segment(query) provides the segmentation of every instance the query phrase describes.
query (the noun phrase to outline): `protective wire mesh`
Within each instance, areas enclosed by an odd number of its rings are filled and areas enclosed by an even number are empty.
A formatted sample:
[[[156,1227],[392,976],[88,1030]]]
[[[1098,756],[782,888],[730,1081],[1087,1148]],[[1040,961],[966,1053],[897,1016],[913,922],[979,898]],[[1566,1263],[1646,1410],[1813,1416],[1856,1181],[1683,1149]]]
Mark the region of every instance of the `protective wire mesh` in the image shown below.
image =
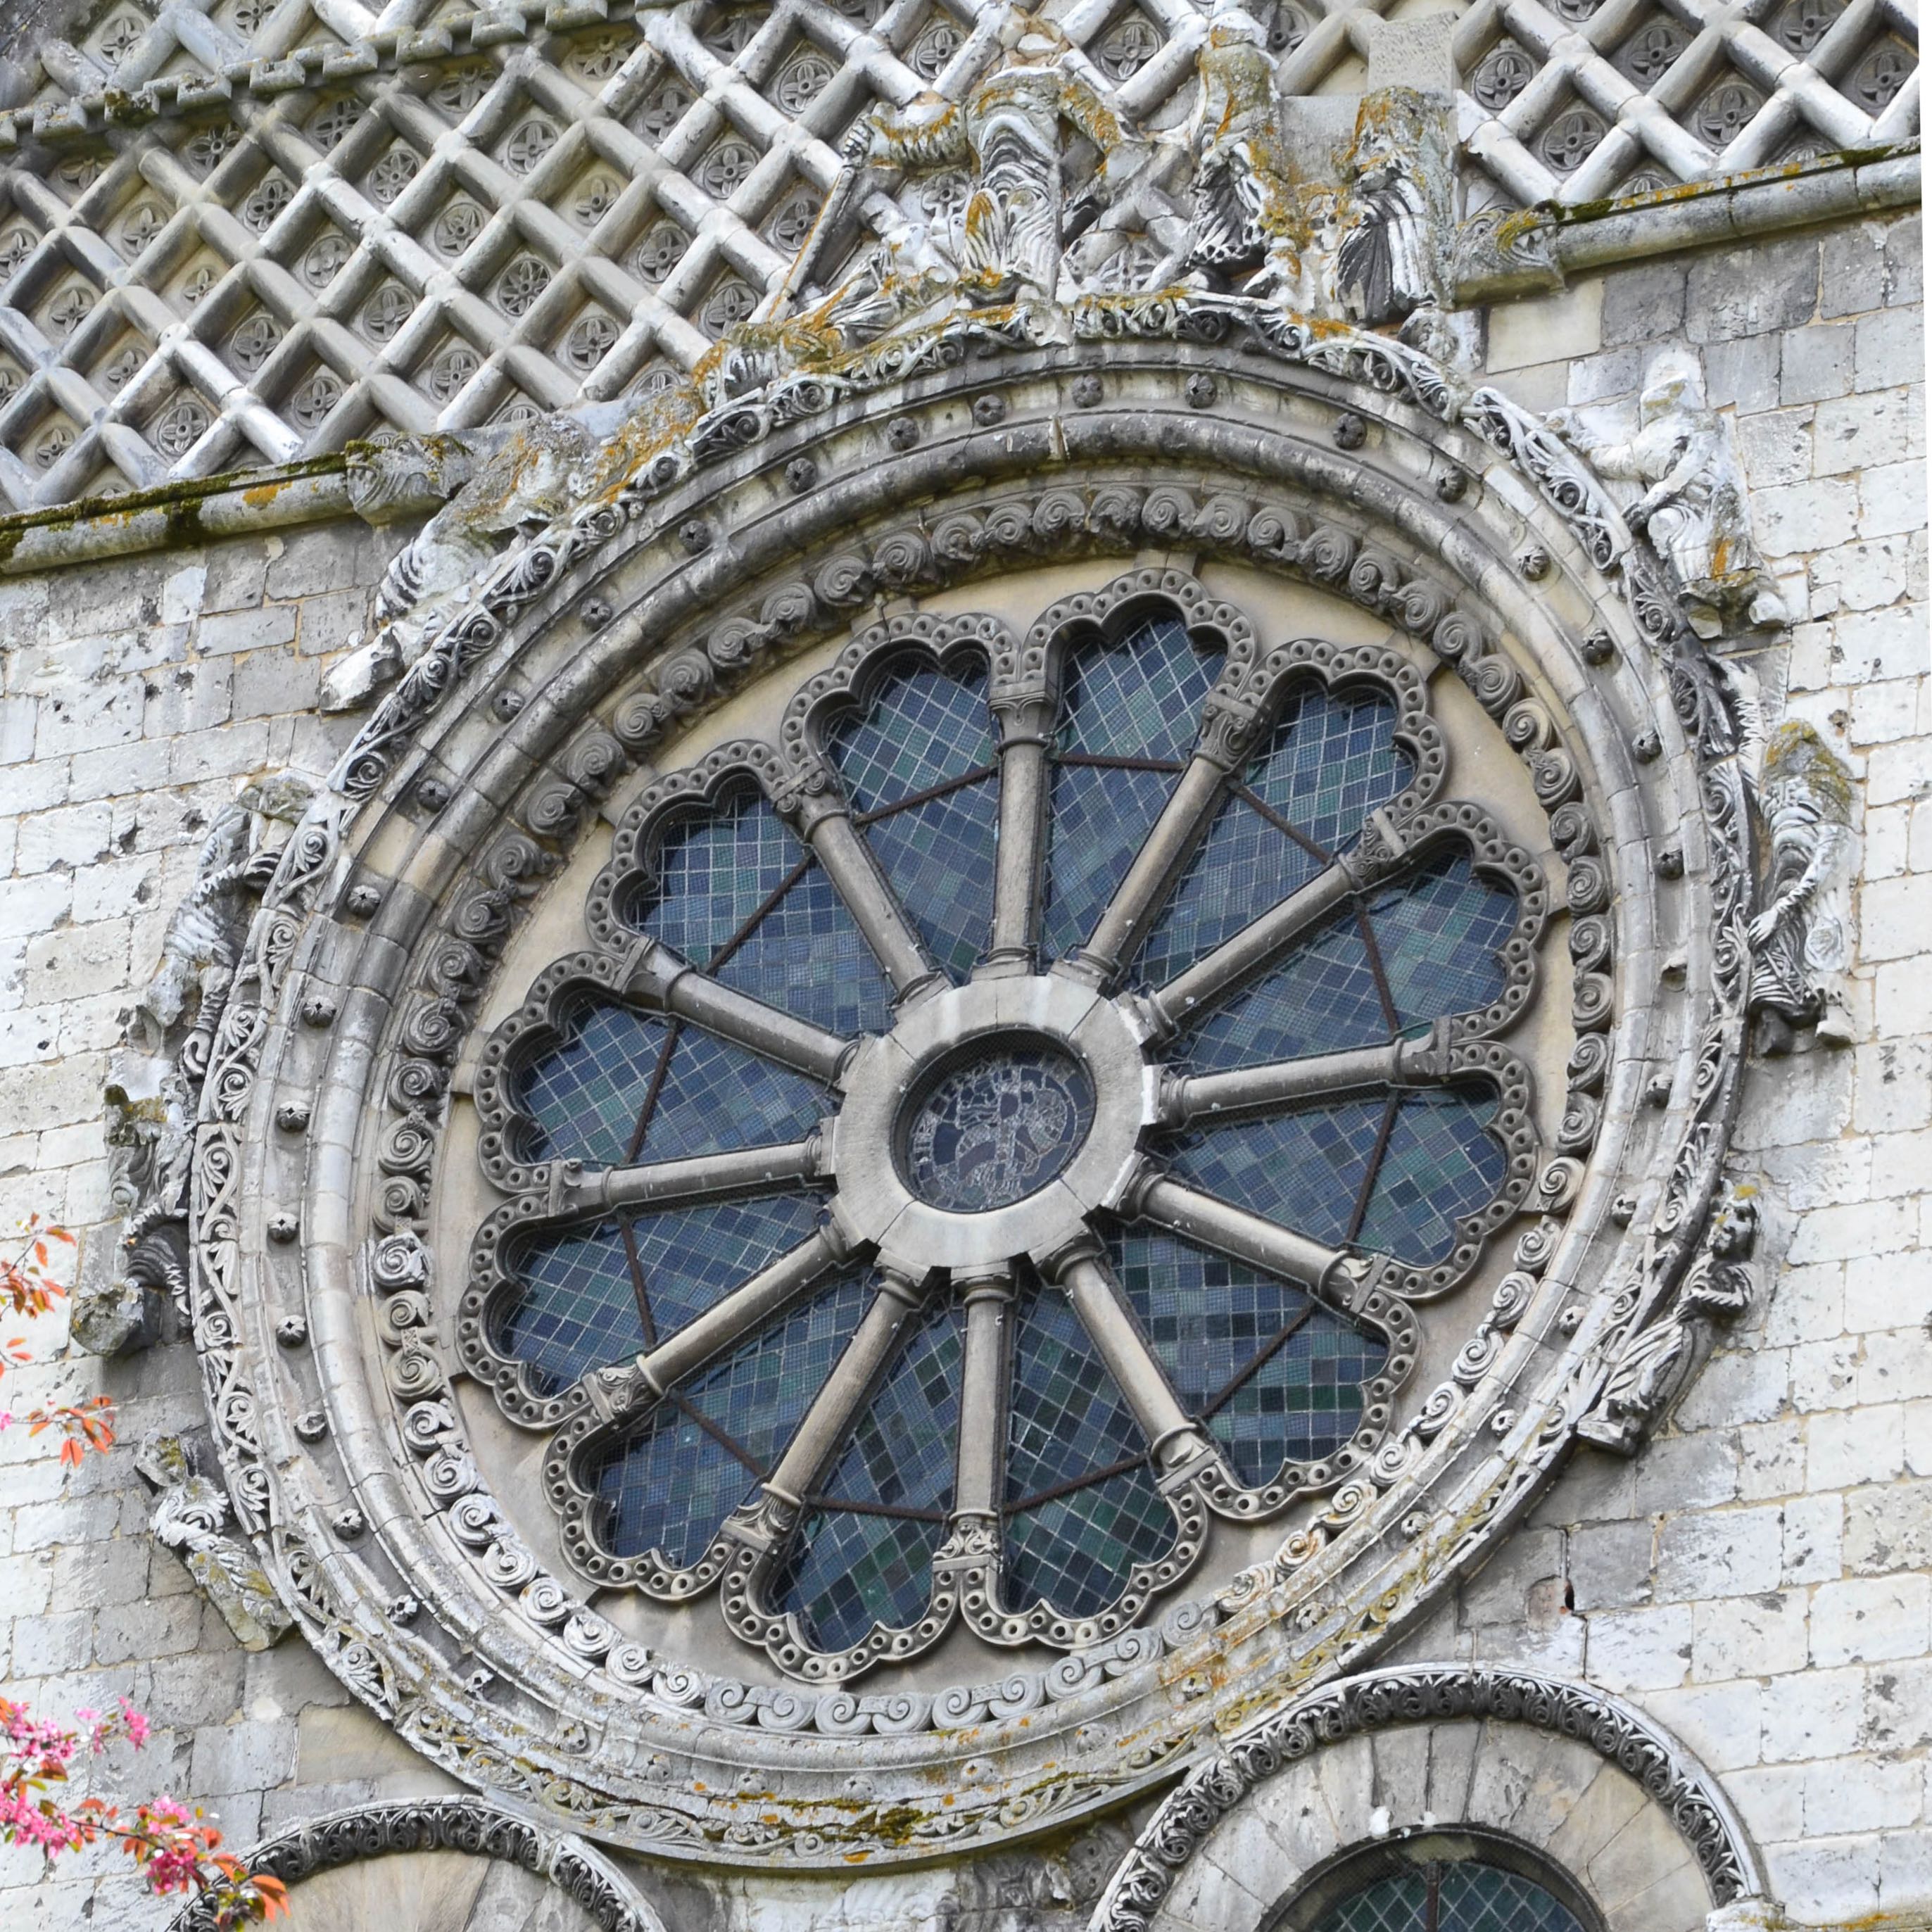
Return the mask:
[[[952,1496],[964,1327],[957,1309],[948,1302],[933,1309],[916,1324],[816,1486],[813,1506],[801,1523],[771,1598],[775,1609],[794,1611],[821,1649],[840,1649],[857,1641],[874,1623],[902,1628],[916,1621],[930,1596],[932,1556],[944,1535]]]
[[[1269,1481],[1286,1461],[1324,1459],[1349,1439],[1358,1424],[1362,1406],[1361,1384],[1382,1368],[1387,1349],[1331,1311],[1316,1306],[1304,1292],[1166,1234],[1130,1230],[1115,1235],[1109,1244],[1115,1277],[1178,1397],[1221,1444],[1238,1478],[1252,1488]]]
[[[1045,1600],[1070,1616],[1093,1616],[1120,1594],[1135,1563],[1157,1562],[1174,1544],[1175,1522],[1149,1471],[1146,1441],[1068,1302],[1058,1292],[1039,1289],[1023,1298],[1016,1326],[1010,1400],[1006,1475],[1005,1582],[1008,1600],[1017,1609]]]

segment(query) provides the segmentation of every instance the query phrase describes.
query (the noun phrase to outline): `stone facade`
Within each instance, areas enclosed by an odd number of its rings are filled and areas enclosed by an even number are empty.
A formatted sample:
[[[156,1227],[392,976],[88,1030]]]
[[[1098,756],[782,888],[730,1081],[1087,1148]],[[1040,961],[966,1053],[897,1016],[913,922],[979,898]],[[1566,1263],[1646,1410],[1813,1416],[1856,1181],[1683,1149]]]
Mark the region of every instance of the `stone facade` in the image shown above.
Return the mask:
[[[1479,377],[1535,418],[1564,412],[1592,436],[1628,437],[1658,347],[1686,344],[1736,444],[1756,544],[1789,625],[1759,631],[1741,651],[1764,723],[1806,724],[1850,775],[1841,1046],[1822,1023],[1746,1066],[1726,1173],[1755,1200],[1759,1224],[1748,1306],[1688,1331],[1696,1370],[1634,1456],[1582,1442],[1514,1529],[1372,1659],[1378,1670],[1524,1674],[1607,1699],[1686,1753],[1743,1862],[1731,1893],[1630,1767],[1561,1723],[1480,1705],[1350,1736],[1221,1798],[1160,1905],[1137,1921],[1126,1880],[1174,1811],[1172,1778],[1216,1757],[1210,1738],[1115,1808],[973,1856],[843,1874],[610,1851],[609,1895],[554,1879],[565,1823],[523,1848],[476,1834],[342,1864],[302,1852],[296,1922],[496,1927],[619,1922],[724,1932],[796,1923],[842,1928],[1258,1925],[1285,1889],[1349,1844],[1460,1818],[1523,1839],[1573,1874],[1612,1927],[1682,1923],[1932,1925],[1932,1200],[1924,1180],[1932,1156],[1932,815],[1921,224],[1905,207],[1568,272],[1561,289],[1500,291],[1483,314]],[[122,1262],[101,1097],[214,822],[258,773],[335,770],[365,721],[317,702],[384,621],[384,576],[423,526],[421,503],[374,524],[350,513],[350,492],[263,532],[215,512],[152,542],[103,536],[111,513],[70,524],[73,556],[15,538],[0,565],[0,1208],[85,1231],[78,1285],[100,1286]],[[207,1430],[202,1369],[170,1312],[153,1348],[105,1361],[40,1328],[10,1400],[112,1394],[122,1444],[66,1474],[45,1437],[0,1436],[0,1616],[8,1692],[50,1713],[130,1695],[156,1724],[148,1751],[103,1774],[192,1797],[244,1846],[352,1810],[459,1797],[467,1788],[363,1706],[302,1636],[250,1649],[149,1527],[155,1501],[130,1452],[149,1437]],[[163,1926],[172,1915],[105,1858],[74,1858],[50,1878],[21,1851],[0,1858],[0,1919],[24,1927]],[[1540,166],[1502,118],[1490,120],[1486,165],[1505,182]]]

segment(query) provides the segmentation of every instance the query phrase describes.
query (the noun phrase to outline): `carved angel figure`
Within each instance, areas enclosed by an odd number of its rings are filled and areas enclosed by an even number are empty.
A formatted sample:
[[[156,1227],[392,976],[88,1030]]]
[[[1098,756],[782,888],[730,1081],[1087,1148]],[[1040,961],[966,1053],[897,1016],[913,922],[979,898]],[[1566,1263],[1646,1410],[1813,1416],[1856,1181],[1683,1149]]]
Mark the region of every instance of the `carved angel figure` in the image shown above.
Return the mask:
[[[1073,209],[1064,202],[1061,130],[1069,126],[1090,142],[1102,157],[1098,176],[1088,194],[1103,200],[1144,151],[1124,139],[1116,116],[1072,63],[1073,48],[1055,26],[1035,15],[1021,14],[1012,27],[1008,54],[957,104],[927,92],[901,109],[880,105],[862,121],[846,151],[849,161],[914,171],[964,166],[974,180],[964,214],[958,278],[963,292],[976,303],[1053,299],[1059,286],[1062,249]]]
[[[1691,628],[1700,638],[1715,639],[1730,627],[1769,627],[1784,622],[1787,613],[1752,536],[1741,472],[1726,423],[1707,404],[1695,351],[1674,346],[1659,351],[1649,364],[1640,398],[1638,432],[1626,441],[1596,440],[1565,412],[1552,419],[1604,476],[1642,482],[1646,488],[1624,515],[1633,530],[1648,532],[1666,567]]]
[[[1819,1039],[1831,1045],[1849,1045],[1851,1034],[1844,990],[1850,951],[1846,892],[1852,838],[1850,774],[1808,724],[1790,720],[1774,730],[1767,745],[1759,788],[1760,812],[1770,847],[1760,904],[1748,929],[1754,950],[1748,1009],[1759,1019],[1760,1047],[1771,1054],[1789,1051],[1796,1027],[1816,1023]]]
[[[1309,238],[1298,200],[1297,187],[1281,137],[1280,109],[1265,29],[1237,0],[1217,0],[1205,39],[1196,55],[1197,94],[1194,109],[1180,135],[1195,164],[1189,194],[1192,221],[1181,268],[1198,280],[1252,272],[1244,286],[1246,293],[1283,295],[1296,307],[1306,307],[1304,256]]]

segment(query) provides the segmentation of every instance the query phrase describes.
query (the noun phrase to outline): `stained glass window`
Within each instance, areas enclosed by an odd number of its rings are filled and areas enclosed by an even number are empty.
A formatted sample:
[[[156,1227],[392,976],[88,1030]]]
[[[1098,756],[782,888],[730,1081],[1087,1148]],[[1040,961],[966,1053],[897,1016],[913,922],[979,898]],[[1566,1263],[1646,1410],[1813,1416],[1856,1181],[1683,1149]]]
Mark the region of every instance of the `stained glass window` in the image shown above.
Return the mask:
[[[1577,1916],[1545,1886],[1514,1870],[1471,1858],[1452,1862],[1430,1862],[1369,1880],[1331,1905],[1311,1923],[1310,1932],[1586,1932]]]
[[[1199,1558],[1209,1514],[1278,1512],[1385,1424],[1393,1334],[1334,1294],[1335,1269],[1439,1270],[1508,1186],[1504,1092],[1484,1074],[1408,1058],[1443,1022],[1492,1030],[1523,956],[1524,880],[1444,820],[1400,857],[1351,871],[1372,814],[1421,812],[1433,796],[1411,754],[1421,686],[1328,679],[1318,656],[1282,674],[1244,765],[1182,790],[1217,682],[1252,675],[1197,625],[1142,607],[1133,622],[1055,646],[1058,712],[1043,743],[993,701],[989,664],[892,642],[809,717],[804,742],[694,794],[673,775],[632,807],[613,904],[672,965],[627,994],[606,980],[567,993],[510,1051],[506,1138],[541,1193],[505,1240],[487,1346],[560,1404],[596,1371],[640,1362],[650,1399],[593,1433],[572,1471],[604,1550],[689,1576],[711,1552],[761,1550],[740,1599],[840,1671],[941,1625],[940,1577],[983,1566],[969,1614],[989,1641],[1080,1642],[1139,1608]],[[1083,950],[1102,922],[1142,935],[1117,973]],[[1001,810],[1026,758],[1045,795],[1036,820]],[[1012,945],[1012,893],[1030,885],[1035,956]],[[1165,818],[1166,874],[1135,860]],[[771,778],[793,756],[818,761],[789,789]]]

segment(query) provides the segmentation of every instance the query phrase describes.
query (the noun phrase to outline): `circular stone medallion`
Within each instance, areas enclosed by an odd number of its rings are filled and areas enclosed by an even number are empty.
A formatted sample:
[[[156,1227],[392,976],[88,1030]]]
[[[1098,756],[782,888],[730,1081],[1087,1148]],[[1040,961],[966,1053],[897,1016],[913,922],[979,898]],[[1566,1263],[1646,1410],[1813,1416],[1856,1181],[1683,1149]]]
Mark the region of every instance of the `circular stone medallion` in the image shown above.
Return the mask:
[[[920,1197],[944,1209],[971,1213],[1004,1207],[1032,1193],[1063,1170],[1084,1139],[1093,1117],[1092,1085],[1076,1061],[1050,1047],[1010,1045],[981,1051],[944,1071],[909,1114],[904,1161],[909,1183]]]

